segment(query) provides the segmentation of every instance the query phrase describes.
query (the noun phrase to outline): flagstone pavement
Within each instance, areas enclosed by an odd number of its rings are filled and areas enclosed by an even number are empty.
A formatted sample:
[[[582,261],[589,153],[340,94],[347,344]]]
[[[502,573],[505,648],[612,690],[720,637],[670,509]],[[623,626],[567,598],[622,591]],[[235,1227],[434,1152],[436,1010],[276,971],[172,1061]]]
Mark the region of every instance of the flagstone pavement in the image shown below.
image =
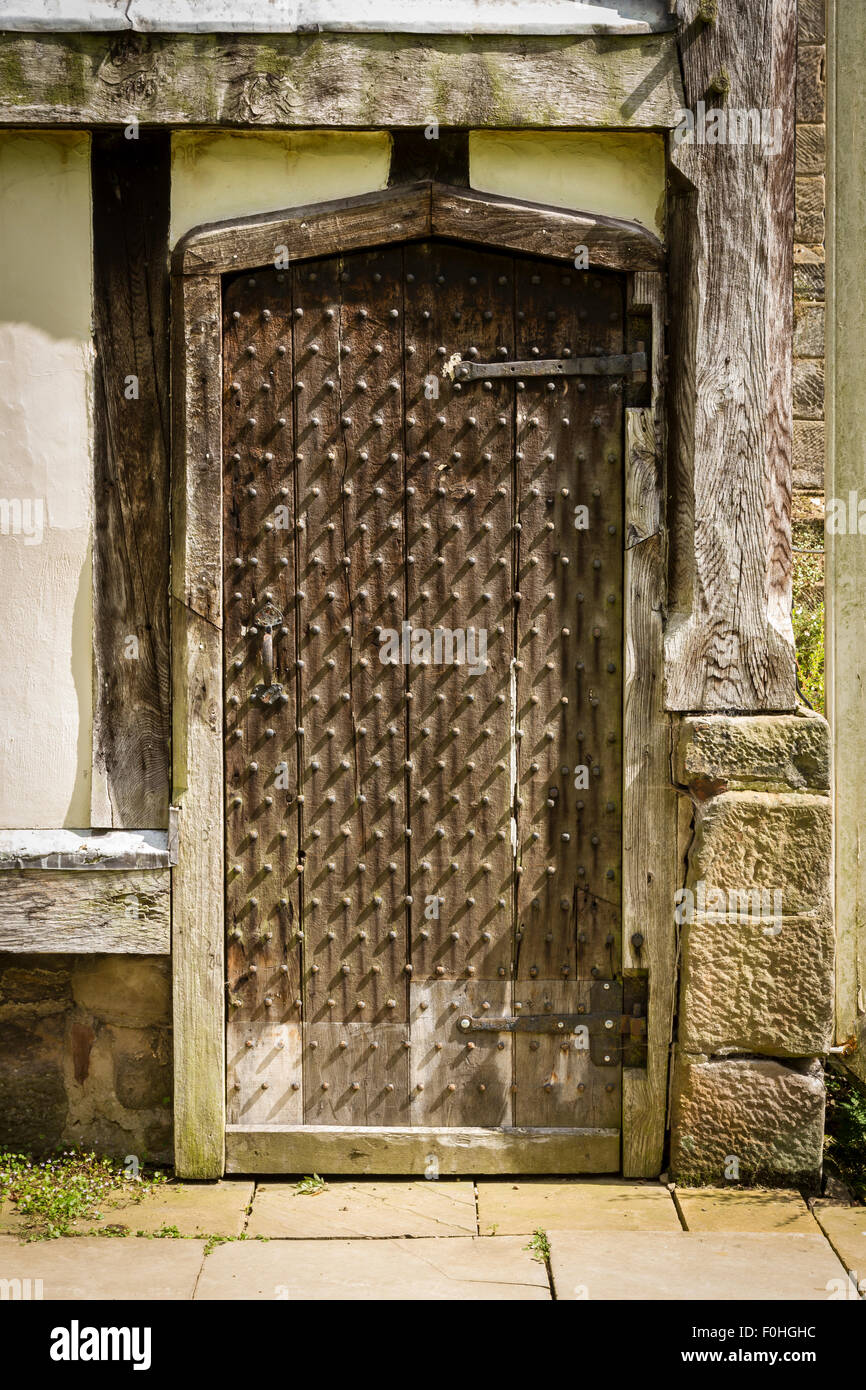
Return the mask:
[[[20,1297],[15,1279],[47,1300],[552,1300],[802,1300],[855,1299],[866,1294],[866,1208],[819,1200],[808,1204],[798,1193],[766,1190],[688,1189],[619,1180],[503,1180],[329,1180],[320,1192],[301,1191],[291,1179],[230,1179],[215,1183],[173,1183],[136,1202],[107,1211],[98,1222],[82,1223],[77,1234],[52,1240],[29,1240],[25,1219],[8,1206],[0,1208],[0,1293]]]

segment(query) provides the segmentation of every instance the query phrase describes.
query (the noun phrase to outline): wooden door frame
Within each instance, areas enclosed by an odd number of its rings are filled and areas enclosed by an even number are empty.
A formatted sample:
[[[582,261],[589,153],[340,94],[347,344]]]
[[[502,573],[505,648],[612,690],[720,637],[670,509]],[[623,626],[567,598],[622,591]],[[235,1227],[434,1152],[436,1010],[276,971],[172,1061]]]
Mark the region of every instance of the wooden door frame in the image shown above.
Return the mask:
[[[171,599],[173,803],[178,807],[178,858],[172,874],[175,1168],[180,1177],[215,1178],[225,1171],[225,1006],[222,553],[222,279],[226,274],[377,245],[439,237],[573,264],[577,247],[587,247],[589,268],[620,271],[627,275],[627,310],[651,318],[651,404],[625,409],[625,490],[623,784],[623,966],[625,973],[646,970],[649,976],[647,1069],[623,1069],[622,1167],[626,1176],[655,1176],[662,1163],[675,977],[674,901],[677,851],[675,795],[670,776],[671,724],[664,708],[662,619],[665,599],[665,432],[662,406],[665,306],[664,247],[641,224],[424,182],[358,197],[197,227],[179,242],[172,259],[172,568]],[[384,1158],[369,1155],[359,1171],[384,1171]],[[532,1167],[545,1171],[543,1146]]]

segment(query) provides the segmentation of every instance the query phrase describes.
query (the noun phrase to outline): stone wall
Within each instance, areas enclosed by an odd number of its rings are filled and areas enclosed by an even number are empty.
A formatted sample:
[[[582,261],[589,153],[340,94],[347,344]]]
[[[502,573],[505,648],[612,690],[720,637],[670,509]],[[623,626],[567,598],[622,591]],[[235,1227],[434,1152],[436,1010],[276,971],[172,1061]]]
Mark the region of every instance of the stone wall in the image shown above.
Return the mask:
[[[120,1157],[133,1154],[141,1161],[170,1162],[172,1157],[171,1110],[172,1077],[170,960],[166,957],[41,955],[0,954],[0,1145],[44,1153],[60,1145],[79,1145]]]
[[[816,1184],[820,1172],[823,1136],[824,1090],[821,1059],[833,1042],[834,939],[831,890],[832,805],[829,793],[829,731],[825,720],[805,709],[797,715],[687,718],[679,726],[675,776],[684,805],[683,890],[678,907],[681,967],[672,1107],[671,1168],[678,1181],[724,1181]]]
[[[823,492],[825,435],[824,415],[825,263],[825,63],[825,0],[799,0],[796,112],[796,209],[794,263],[795,312],[793,381],[794,391],[794,488],[812,492]]]

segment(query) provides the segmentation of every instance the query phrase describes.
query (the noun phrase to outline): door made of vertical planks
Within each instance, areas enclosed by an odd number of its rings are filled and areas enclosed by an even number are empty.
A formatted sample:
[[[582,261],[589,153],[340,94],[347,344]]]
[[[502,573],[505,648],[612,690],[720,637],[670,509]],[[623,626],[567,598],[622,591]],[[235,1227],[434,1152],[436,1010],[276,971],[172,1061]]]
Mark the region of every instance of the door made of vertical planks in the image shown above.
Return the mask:
[[[525,1130],[575,1131],[591,1155],[593,1134],[606,1135],[603,1151],[574,1168],[617,1169],[622,1060],[621,879],[623,584],[623,378],[528,370],[462,379],[456,365],[542,362],[625,353],[625,278],[432,239],[317,259],[227,279],[224,300],[224,501],[228,1122],[234,1127],[297,1129],[492,1129],[518,1144]]]

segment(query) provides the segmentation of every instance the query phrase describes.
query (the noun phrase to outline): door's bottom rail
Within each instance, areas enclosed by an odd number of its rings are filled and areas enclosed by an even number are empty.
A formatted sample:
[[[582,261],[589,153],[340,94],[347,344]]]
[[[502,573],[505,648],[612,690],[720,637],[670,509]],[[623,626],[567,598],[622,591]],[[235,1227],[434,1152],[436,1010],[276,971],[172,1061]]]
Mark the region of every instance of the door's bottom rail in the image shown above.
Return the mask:
[[[454,1175],[619,1173],[620,1164],[620,1130],[614,1129],[530,1127],[403,1127],[232,1125],[226,1129],[226,1172],[234,1174],[273,1174],[416,1175],[431,1178]]]

